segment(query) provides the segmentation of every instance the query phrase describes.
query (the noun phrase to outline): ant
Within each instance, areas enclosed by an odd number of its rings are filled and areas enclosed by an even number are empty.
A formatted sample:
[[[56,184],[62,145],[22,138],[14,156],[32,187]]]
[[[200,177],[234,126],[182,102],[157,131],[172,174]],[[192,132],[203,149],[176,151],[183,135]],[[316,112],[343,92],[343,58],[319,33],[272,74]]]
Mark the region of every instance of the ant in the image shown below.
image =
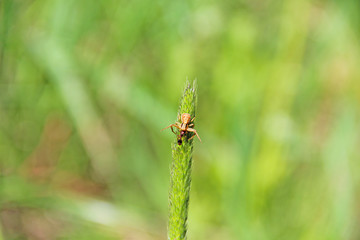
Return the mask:
[[[178,145],[181,145],[182,143],[182,136],[180,135],[177,136],[177,141]]]
[[[178,145],[181,145],[182,143],[182,137],[185,135],[185,131],[181,131],[180,133],[181,134],[177,136],[177,141]]]
[[[200,141],[201,143],[201,140],[196,130],[192,128],[194,125],[192,122],[194,121],[195,117],[191,119],[191,118],[190,114],[186,113],[185,113],[181,115],[181,123],[177,122],[174,124],[172,124],[165,128],[161,130],[161,131],[166,129],[170,127],[173,133],[176,134],[173,129],[174,126],[180,130],[180,134],[178,137],[178,143],[180,146],[182,142],[181,138],[185,135],[186,132],[193,132],[194,134],[193,136],[188,139],[189,140],[190,140],[196,135]]]

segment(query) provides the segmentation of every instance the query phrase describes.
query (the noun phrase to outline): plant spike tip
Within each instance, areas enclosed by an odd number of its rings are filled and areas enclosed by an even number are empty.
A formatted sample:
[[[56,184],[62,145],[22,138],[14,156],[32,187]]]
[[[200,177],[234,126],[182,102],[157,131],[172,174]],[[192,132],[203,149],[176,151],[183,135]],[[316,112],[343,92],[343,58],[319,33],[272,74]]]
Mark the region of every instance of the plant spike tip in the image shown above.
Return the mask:
[[[172,157],[170,186],[169,197],[169,212],[168,235],[168,240],[182,240],[186,239],[189,198],[191,182],[192,157],[193,147],[193,139],[189,138],[191,133],[187,132],[180,145],[177,137],[172,144]],[[193,118],[195,117],[196,104],[197,98],[197,92],[196,79],[192,85],[187,80],[178,110],[178,116],[182,116],[182,114],[187,113]]]

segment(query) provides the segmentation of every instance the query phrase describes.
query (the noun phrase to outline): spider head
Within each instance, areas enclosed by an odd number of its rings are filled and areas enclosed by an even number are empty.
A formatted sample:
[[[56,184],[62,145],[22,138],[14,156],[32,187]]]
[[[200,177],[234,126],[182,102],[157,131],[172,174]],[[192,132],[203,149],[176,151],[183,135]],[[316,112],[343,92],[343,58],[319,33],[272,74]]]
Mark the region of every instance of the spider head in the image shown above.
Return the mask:
[[[191,120],[191,118],[190,114],[186,113],[185,113],[181,115],[181,122],[185,124],[189,124]]]

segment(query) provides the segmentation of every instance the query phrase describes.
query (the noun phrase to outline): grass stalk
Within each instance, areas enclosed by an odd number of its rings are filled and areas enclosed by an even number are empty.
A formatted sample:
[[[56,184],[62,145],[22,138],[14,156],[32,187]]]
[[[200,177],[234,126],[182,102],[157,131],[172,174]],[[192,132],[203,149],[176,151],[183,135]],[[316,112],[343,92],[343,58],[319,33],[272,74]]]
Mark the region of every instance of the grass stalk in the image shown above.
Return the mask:
[[[186,239],[189,199],[191,180],[192,157],[193,147],[193,141],[195,138],[188,140],[192,135],[192,133],[187,133],[182,139],[182,144],[179,146],[177,136],[172,144],[172,156],[171,173],[169,197],[169,211],[168,240],[181,240]],[[178,113],[178,117],[177,121],[180,122],[180,116],[185,113],[189,113],[191,117],[195,117],[195,112],[197,95],[196,81],[194,81],[192,85],[188,82],[186,84],[182,98],[181,97]],[[179,131],[177,135],[181,134]]]

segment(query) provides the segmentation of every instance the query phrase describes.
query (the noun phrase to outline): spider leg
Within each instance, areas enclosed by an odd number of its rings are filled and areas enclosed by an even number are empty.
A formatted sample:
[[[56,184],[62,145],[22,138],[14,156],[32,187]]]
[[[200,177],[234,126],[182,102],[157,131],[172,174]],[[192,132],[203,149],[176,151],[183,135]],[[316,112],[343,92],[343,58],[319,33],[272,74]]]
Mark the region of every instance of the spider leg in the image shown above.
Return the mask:
[[[194,135],[187,140],[189,141],[195,137],[195,134],[192,134]]]
[[[192,127],[195,125],[192,123],[187,126]]]
[[[189,140],[191,139],[196,135],[200,141],[201,143],[201,140],[196,130],[191,128],[188,128],[187,131],[195,133],[196,134],[192,136]]]
[[[170,127],[176,127],[180,129],[176,124],[172,124],[166,127],[161,130],[162,131]]]
[[[193,120],[192,118],[190,122],[193,122],[195,118],[194,116]]]
[[[172,125],[171,128],[172,132],[176,135],[175,131],[174,130]]]

